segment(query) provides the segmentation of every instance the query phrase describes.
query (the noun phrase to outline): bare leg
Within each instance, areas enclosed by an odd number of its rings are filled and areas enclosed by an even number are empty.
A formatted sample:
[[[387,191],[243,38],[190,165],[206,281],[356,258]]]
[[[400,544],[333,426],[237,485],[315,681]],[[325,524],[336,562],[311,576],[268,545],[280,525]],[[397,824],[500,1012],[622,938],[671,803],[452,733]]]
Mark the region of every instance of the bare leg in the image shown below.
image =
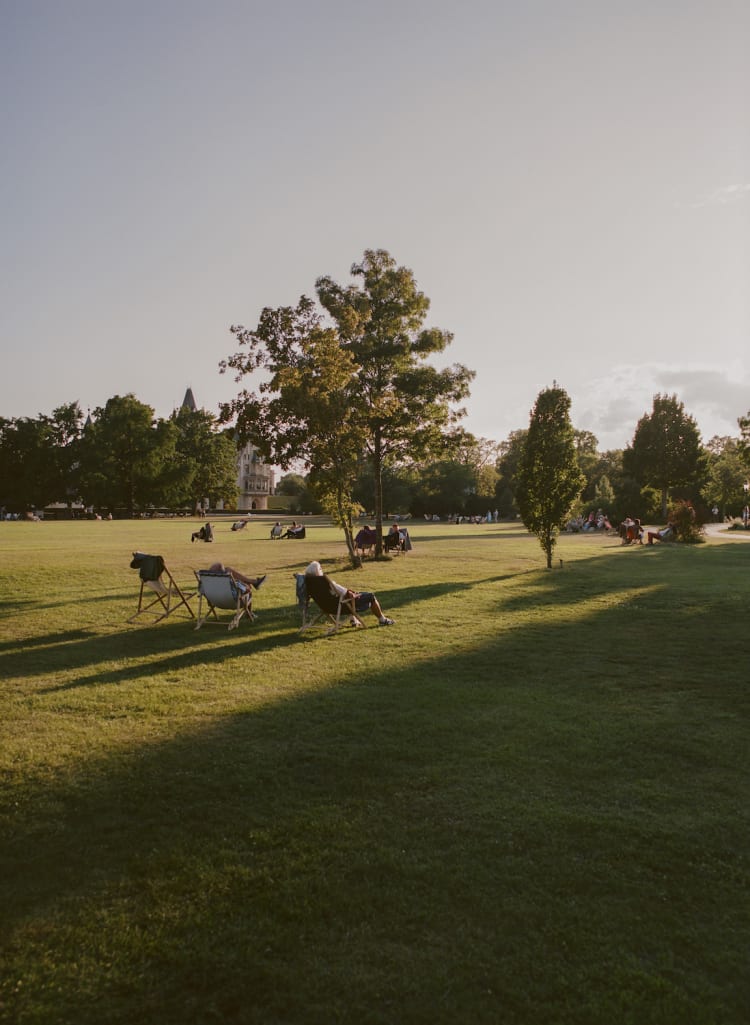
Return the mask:
[[[231,574],[234,579],[243,583],[250,587],[259,588],[265,579],[265,576],[251,578],[237,570],[236,568],[219,563],[214,563],[209,569],[210,572],[227,572]]]

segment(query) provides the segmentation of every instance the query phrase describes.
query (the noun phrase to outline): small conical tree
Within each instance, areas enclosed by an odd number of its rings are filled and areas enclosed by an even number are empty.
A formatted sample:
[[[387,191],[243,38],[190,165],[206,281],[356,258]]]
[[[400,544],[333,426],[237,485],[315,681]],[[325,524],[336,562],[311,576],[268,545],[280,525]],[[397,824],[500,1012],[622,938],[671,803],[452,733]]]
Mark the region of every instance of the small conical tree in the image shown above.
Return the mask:
[[[570,399],[566,392],[553,383],[553,387],[541,391],[531,413],[528,432],[523,446],[515,479],[517,504],[523,521],[528,530],[536,535],[546,556],[547,568],[551,569],[553,552],[559,530],[566,520],[573,505],[579,498],[586,481],[578,465],[575,447],[574,431],[569,417]]]

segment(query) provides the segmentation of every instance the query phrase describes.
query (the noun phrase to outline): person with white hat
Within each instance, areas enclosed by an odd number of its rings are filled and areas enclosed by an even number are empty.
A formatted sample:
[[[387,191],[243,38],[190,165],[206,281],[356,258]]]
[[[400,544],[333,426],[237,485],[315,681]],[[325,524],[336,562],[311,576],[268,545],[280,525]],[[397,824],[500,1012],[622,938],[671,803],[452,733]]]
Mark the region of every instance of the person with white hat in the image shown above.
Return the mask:
[[[339,584],[329,577],[326,577],[332,588],[343,598],[354,603],[354,612],[359,613],[370,610],[378,617],[379,625],[384,626],[394,625],[395,621],[385,615],[374,593],[370,592],[358,592]],[[319,561],[312,561],[305,570],[305,576],[326,576]]]

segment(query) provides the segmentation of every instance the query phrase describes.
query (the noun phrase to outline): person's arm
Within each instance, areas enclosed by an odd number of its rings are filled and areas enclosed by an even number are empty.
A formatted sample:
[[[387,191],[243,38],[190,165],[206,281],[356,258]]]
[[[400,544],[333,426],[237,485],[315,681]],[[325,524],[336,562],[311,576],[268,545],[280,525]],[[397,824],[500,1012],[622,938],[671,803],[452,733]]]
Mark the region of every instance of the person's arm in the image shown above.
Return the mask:
[[[344,598],[347,596],[348,590],[346,587],[337,583],[330,578],[328,578],[331,586],[336,592],[340,597]]]

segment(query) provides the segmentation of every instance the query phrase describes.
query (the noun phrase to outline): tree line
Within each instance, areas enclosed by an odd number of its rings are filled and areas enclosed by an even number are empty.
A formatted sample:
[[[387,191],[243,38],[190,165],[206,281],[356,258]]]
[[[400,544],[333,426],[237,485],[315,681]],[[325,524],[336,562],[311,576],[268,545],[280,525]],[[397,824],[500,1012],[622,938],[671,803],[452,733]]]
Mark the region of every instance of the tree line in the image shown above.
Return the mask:
[[[279,489],[295,496],[299,510],[325,509],[342,528],[353,560],[354,521],[362,511],[373,518],[379,538],[388,512],[446,516],[480,515],[495,509],[502,518],[521,517],[548,549],[565,517],[590,508],[603,508],[614,522],[628,515],[645,520],[666,520],[668,502],[678,497],[700,507],[738,513],[748,498],[744,487],[750,467],[750,413],[738,421],[740,437],[714,438],[704,446],[696,423],[675,395],[656,395],[625,449],[600,452],[595,435],[572,427],[569,396],[556,384],[541,391],[526,427],[514,431],[502,442],[476,437],[460,426],[474,373],[460,363],[439,370],[432,361],[453,342],[450,332],[425,325],[430,301],[418,288],[414,274],[382,250],[369,250],[351,268],[352,282],[341,284],[324,275],[315,282],[316,299],[302,295],[294,306],[263,309],[256,328],[231,327],[237,350],[220,363],[220,372],[233,372],[238,385],[250,378],[255,390],[245,388],[215,416],[182,408],[163,421],[132,395],[113,397],[85,422],[77,402],[35,419],[0,420],[0,498],[7,507],[30,508],[65,499],[133,514],[149,507],[192,508],[207,495],[231,508],[236,498],[238,445],[252,440],[266,460],[286,471]]]
[[[233,432],[221,429],[216,417],[203,410],[178,409],[167,419],[157,418],[153,409],[130,394],[111,398],[85,418],[78,402],[64,404],[50,414],[31,418],[0,419],[0,503],[4,508],[21,512],[43,508],[55,503],[88,506],[100,511],[129,516],[154,508],[191,511],[207,497],[233,505],[237,496],[237,452]]]

